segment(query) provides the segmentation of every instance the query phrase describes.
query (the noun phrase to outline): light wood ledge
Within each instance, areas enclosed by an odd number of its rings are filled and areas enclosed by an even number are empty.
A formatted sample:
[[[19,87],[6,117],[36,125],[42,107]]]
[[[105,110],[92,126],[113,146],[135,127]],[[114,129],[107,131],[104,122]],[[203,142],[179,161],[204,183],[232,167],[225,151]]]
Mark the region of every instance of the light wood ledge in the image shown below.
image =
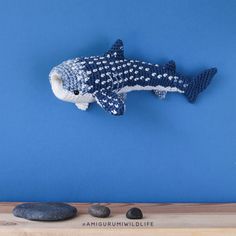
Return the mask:
[[[11,213],[12,209],[19,203],[0,203],[0,236],[88,236],[133,236],[131,235],[140,236],[236,236],[236,203],[218,204],[149,204],[141,203],[133,204],[121,203],[103,204],[110,208],[112,213],[111,217],[103,219],[93,217],[87,214],[87,210],[91,203],[70,203],[77,208],[79,212],[78,216],[70,220],[59,222],[42,222],[30,221],[15,217]],[[126,219],[125,214],[127,210],[132,207],[138,207],[142,209],[144,216],[143,220],[132,220]]]

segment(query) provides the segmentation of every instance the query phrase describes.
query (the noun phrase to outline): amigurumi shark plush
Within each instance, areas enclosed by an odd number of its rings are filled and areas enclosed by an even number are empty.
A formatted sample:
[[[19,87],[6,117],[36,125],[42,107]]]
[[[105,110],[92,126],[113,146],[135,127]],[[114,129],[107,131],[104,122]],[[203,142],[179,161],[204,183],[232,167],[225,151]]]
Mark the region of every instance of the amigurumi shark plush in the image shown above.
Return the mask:
[[[217,72],[217,68],[212,68],[204,71],[193,79],[188,78],[176,72],[175,61],[170,61],[163,66],[158,65],[135,60],[126,59],[124,56],[123,44],[121,40],[117,40],[110,50],[102,56],[94,56],[79,58],[68,60],[53,68],[49,76],[52,89],[56,97],[64,101],[75,103],[78,108],[85,111],[91,103],[95,101],[106,111],[113,115],[123,115],[125,108],[125,103],[126,93],[135,90],[151,90],[161,98],[165,98],[166,92],[176,92],[183,93],[187,98],[189,102],[194,102],[200,92],[207,88],[212,78]]]

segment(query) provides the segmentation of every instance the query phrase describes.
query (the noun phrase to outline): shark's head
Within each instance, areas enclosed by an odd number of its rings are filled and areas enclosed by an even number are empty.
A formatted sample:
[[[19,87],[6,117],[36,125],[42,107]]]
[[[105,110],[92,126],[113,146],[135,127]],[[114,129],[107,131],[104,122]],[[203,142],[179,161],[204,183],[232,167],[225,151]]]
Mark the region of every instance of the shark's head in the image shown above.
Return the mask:
[[[79,58],[72,60],[68,60],[60,64],[52,69],[49,75],[49,78],[53,92],[57,98],[61,99],[61,100],[74,103],[85,102],[87,101],[88,97],[87,93],[88,87],[85,82],[88,78],[88,77],[84,70],[84,65],[81,63]]]

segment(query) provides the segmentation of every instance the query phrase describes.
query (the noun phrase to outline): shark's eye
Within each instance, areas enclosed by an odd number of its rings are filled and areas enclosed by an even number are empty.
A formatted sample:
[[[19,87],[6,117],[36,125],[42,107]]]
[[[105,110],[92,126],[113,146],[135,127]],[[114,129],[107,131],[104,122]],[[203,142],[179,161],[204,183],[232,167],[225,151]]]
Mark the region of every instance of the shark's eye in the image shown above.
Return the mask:
[[[77,95],[79,95],[79,91],[78,90],[74,90],[74,94]]]

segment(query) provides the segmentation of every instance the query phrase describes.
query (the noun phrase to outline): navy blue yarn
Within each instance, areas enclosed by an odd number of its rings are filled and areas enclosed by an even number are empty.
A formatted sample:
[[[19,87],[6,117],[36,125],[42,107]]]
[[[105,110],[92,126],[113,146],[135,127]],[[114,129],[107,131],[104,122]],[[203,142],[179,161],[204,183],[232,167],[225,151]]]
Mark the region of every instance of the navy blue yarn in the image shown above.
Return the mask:
[[[119,39],[115,43],[109,51],[102,56],[98,56],[79,58],[65,62],[53,69],[56,70],[63,74],[62,79],[64,88],[70,91],[78,91],[83,94],[88,93],[93,94],[100,106],[113,115],[122,115],[125,109],[124,100],[118,93],[123,87],[133,87],[137,85],[144,87],[149,86],[155,87],[160,86],[165,87],[175,88],[184,93],[190,102],[194,102],[196,99],[198,94],[204,90],[209,84],[212,78],[215,74],[217,70],[214,68],[207,70],[202,73],[193,80],[176,73],[176,66],[174,61],[170,61],[163,66],[160,66],[136,60],[129,60],[124,57],[123,42]]]

